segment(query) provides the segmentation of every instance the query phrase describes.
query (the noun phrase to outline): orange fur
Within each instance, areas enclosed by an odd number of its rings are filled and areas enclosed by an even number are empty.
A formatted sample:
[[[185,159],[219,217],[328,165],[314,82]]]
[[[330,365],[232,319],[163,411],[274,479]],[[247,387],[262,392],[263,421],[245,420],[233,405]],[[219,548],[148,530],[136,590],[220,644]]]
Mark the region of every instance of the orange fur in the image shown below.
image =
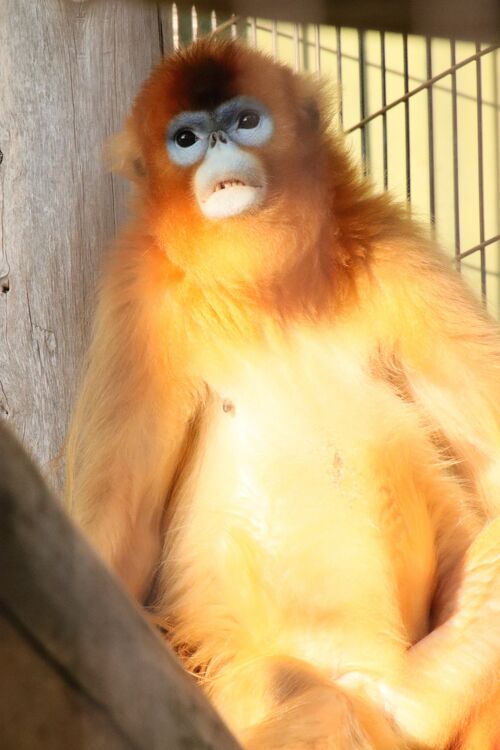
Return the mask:
[[[263,748],[452,748],[489,750],[500,733],[493,688],[499,667],[500,343],[497,329],[406,212],[357,176],[338,135],[327,128],[328,113],[316,84],[239,45],[204,40],[162,63],[141,90],[123,134],[114,139],[111,159],[138,183],[134,217],[116,244],[105,274],[85,379],[75,413],[68,448],[68,503],[99,551],[139,600],[154,596],[153,610],[170,628],[172,643],[247,748]],[[269,201],[256,213],[215,222],[203,218],[192,196],[191,171],[170,164],[163,139],[170,118],[213,96],[256,95],[274,112],[276,134],[258,152],[269,176]],[[319,124],[308,116],[319,101]]]

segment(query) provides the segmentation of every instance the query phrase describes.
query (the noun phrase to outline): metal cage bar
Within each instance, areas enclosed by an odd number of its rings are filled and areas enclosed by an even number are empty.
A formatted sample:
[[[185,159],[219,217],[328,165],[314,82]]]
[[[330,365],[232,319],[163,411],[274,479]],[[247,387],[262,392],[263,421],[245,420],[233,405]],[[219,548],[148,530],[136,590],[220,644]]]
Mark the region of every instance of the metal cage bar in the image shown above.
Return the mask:
[[[455,40],[450,40],[451,75],[452,116],[453,159],[453,190],[454,224],[455,258],[457,270],[460,270],[460,249],[461,245],[460,224],[460,214],[459,210],[460,194],[458,163],[458,107],[456,63],[456,47]]]
[[[343,101],[342,78],[342,47],[341,30],[338,26],[335,31],[336,43],[336,58],[337,80],[339,90],[338,97],[339,95],[338,110],[339,124],[343,129]]]
[[[294,68],[296,72],[300,71],[300,41],[299,26],[296,22],[293,26],[293,39],[294,61]]]
[[[402,96],[395,99],[349,128],[345,131],[346,135],[364,126],[384,113],[405,102],[418,93],[427,89],[448,76],[454,71],[457,71],[479,58],[498,50],[496,44],[483,49],[453,65],[451,65],[443,71],[435,75],[430,79],[423,82],[415,88],[408,91]]]
[[[278,57],[278,28],[277,21],[274,19],[272,22],[272,51],[273,57]]]
[[[380,66],[381,80],[381,94],[382,106],[384,109],[387,105],[387,92],[386,69],[386,57],[385,36],[385,32],[380,32],[380,56],[381,62]],[[382,111],[382,128],[383,150],[383,179],[384,189],[388,189],[388,140],[387,117],[387,111]]]
[[[360,100],[360,116],[362,120],[366,117],[367,109],[367,96],[366,75],[365,52],[365,36],[364,31],[358,30],[358,43],[359,65],[359,78]],[[361,128],[361,149],[363,173],[367,175],[368,169],[368,128]]]
[[[172,6],[172,37],[173,49],[176,50],[180,47],[179,25],[179,18],[177,6],[175,3]]]
[[[251,17],[248,19],[249,31],[249,36],[250,42],[253,47],[257,47],[257,22],[255,17]]]
[[[192,37],[193,41],[197,39],[198,37],[198,16],[197,11],[195,6],[193,5],[191,9],[191,21]]]
[[[434,119],[433,90],[430,86],[427,91],[427,113],[428,131],[427,135],[428,141],[428,150],[429,154],[428,159],[429,181],[429,210],[432,229],[434,230],[435,220],[435,171],[434,148]],[[428,79],[432,79],[432,51],[431,40],[427,37],[425,41],[426,47],[426,70]]]
[[[315,69],[317,73],[321,73],[321,47],[320,26],[315,24],[314,29],[314,38],[315,40],[314,45],[314,49]]]
[[[477,121],[477,148],[478,170],[479,221],[480,250],[479,248],[480,259],[481,291],[484,300],[486,298],[486,268],[485,245],[484,189],[484,173],[483,150],[483,128],[482,105],[482,82],[481,59],[479,55],[476,59]],[[477,42],[476,47],[476,52],[480,53],[480,46]]]
[[[434,71],[431,40],[426,37],[425,46],[427,79],[412,88],[409,84],[411,78],[408,66],[408,41],[403,35],[403,68],[404,94],[388,102],[386,84],[386,61],[384,35],[381,31],[380,36],[381,69],[380,73],[382,106],[378,110],[361,115],[360,121],[344,129],[347,134],[354,133],[358,130],[365,131],[369,124],[378,118],[382,120],[382,150],[384,187],[388,188],[388,152],[390,148],[387,130],[387,113],[400,105],[404,106],[406,196],[409,202],[412,198],[410,102],[420,92],[427,91],[427,130],[429,183],[428,188],[428,200],[431,231],[435,233],[436,209],[435,161],[435,130],[436,126],[433,94],[435,86],[449,77],[450,85],[449,93],[451,100],[452,203],[454,256],[457,269],[462,270],[462,261],[476,257],[478,262],[468,268],[478,272],[481,296],[486,303],[488,292],[488,275],[498,273],[488,267],[487,249],[500,243],[500,231],[487,237],[485,216],[486,210],[484,152],[484,113],[482,59],[499,49],[495,44],[483,48],[477,43],[474,54],[457,61],[457,44],[454,40],[450,41],[450,65],[438,72]],[[478,217],[477,222],[479,242],[463,250],[461,219],[462,204],[460,173],[463,156],[459,154],[460,122],[458,103],[461,95],[457,83],[457,72],[469,66],[475,66],[475,97],[477,140],[477,151],[476,156]]]
[[[405,141],[405,159],[406,181],[406,196],[408,201],[411,202],[411,147],[410,124],[410,107],[409,84],[409,72],[408,49],[408,35],[403,33],[403,62],[404,70],[403,74],[404,80],[404,90],[405,94],[404,105]]]

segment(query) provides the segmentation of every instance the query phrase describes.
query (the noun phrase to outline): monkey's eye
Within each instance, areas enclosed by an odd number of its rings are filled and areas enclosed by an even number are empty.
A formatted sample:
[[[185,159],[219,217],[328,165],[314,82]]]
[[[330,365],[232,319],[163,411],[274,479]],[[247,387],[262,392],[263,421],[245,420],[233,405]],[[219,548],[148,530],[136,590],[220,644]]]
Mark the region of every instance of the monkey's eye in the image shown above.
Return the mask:
[[[184,128],[175,133],[175,141],[177,145],[183,148],[188,148],[193,145],[198,139],[194,132],[188,128]]]
[[[250,110],[244,110],[239,116],[237,126],[240,129],[251,129],[255,128],[259,125],[260,121],[260,116],[256,111]]]

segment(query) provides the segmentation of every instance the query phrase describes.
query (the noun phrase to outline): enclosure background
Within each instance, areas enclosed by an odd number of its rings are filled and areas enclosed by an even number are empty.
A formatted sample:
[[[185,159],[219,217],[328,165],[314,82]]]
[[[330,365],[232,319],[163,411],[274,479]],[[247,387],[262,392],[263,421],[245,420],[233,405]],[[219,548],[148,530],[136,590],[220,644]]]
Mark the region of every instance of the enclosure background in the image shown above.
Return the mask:
[[[126,213],[126,188],[121,180],[106,173],[101,157],[103,141],[119,128],[139,85],[163,53],[228,21],[228,16],[149,3],[99,2],[4,0],[0,5],[0,149],[3,155],[0,171],[0,415],[12,425],[58,487],[62,476],[57,458],[61,451],[75,389],[89,335],[102,256]],[[339,74],[343,83],[336,120],[347,132],[353,154],[382,189],[387,186],[403,200],[410,198],[414,214],[434,230],[448,253],[461,261],[462,271],[478,295],[484,295],[493,315],[500,310],[499,176],[500,172],[500,53],[486,45],[395,34],[284,23],[247,17],[229,24],[223,33],[240,36],[300,70],[318,71],[330,82],[333,95]],[[402,96],[404,100],[359,129],[359,122]],[[454,62],[456,67],[429,87],[424,82],[448,70]]]

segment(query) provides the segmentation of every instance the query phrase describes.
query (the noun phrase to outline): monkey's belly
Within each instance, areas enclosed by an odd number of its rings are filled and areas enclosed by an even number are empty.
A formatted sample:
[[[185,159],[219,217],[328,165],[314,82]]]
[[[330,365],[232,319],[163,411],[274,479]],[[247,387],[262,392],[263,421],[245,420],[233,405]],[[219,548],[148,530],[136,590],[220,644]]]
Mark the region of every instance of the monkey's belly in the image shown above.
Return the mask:
[[[272,649],[337,669],[376,669],[382,652],[384,666],[400,657],[406,643],[419,639],[425,630],[435,567],[433,535],[417,463],[428,448],[411,407],[400,402],[385,385],[373,381],[357,365],[321,355],[306,362],[268,360],[244,365],[233,380],[216,386],[201,453],[180,507],[171,542],[171,576],[187,594],[171,604],[174,616],[206,623],[207,636],[225,620],[258,650]]]

